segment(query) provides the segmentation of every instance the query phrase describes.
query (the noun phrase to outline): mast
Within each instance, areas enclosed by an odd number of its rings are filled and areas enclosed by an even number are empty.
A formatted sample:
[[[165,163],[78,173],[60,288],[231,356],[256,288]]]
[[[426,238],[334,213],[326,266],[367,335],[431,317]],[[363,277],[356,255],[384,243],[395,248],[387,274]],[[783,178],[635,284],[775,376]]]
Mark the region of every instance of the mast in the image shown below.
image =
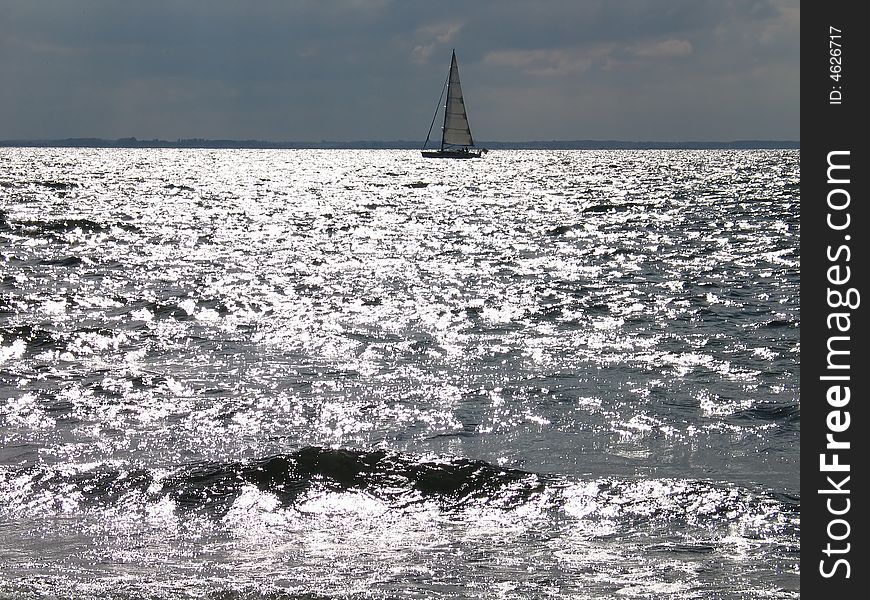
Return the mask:
[[[447,91],[444,109],[444,116],[442,128],[441,150],[444,150],[445,137],[447,132],[448,109],[450,102],[450,91],[453,81],[454,66],[456,63],[455,50],[453,48],[451,62],[448,72],[447,86],[446,91]]]

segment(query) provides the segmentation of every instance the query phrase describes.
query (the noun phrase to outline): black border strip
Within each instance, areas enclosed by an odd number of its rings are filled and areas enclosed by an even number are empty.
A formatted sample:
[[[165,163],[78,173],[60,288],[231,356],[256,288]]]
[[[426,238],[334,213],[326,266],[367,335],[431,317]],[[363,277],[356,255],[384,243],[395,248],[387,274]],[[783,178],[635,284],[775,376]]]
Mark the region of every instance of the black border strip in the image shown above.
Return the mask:
[[[868,28],[858,15],[859,2],[823,2],[801,3],[801,477],[801,591],[807,598],[865,598],[868,578],[866,513],[868,484],[866,470],[868,422],[867,355],[863,348],[868,342],[866,321],[870,292],[866,288],[867,240],[870,235],[870,211],[862,209],[867,200],[867,143],[861,134],[870,106],[866,92]]]

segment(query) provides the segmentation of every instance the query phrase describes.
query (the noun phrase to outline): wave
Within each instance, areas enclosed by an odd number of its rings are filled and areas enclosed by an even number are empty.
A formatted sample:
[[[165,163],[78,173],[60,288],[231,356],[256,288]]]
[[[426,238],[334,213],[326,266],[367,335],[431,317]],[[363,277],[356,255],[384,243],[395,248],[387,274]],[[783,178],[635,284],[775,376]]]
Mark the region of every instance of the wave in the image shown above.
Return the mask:
[[[799,519],[800,498],[749,490],[712,482],[687,480],[627,480],[600,478],[589,481],[572,481],[558,475],[544,475],[517,469],[503,468],[484,461],[461,458],[433,458],[378,450],[370,451],[308,446],[293,452],[245,462],[188,464],[170,471],[148,468],[118,469],[106,465],[84,467],[39,465],[0,472],[0,514],[14,515],[40,509],[48,512],[77,503],[82,510],[124,502],[132,497],[152,504],[168,498],[179,513],[202,513],[221,519],[241,496],[253,488],[270,495],[281,505],[289,508],[310,498],[312,494],[360,492],[398,510],[433,502],[443,510],[474,513],[474,507],[509,510],[531,505],[579,519],[610,519],[617,515],[626,528],[658,521],[668,524],[698,525],[710,519],[717,521],[749,518],[753,515],[777,515],[766,527],[780,528]]]
[[[25,343],[28,350],[33,352],[40,351],[61,349],[65,343],[63,339],[56,334],[46,330],[28,325],[21,325],[13,327],[4,327],[0,328],[0,341],[7,343],[17,340],[21,340]]]
[[[7,503],[17,495],[11,482],[27,482],[23,487],[31,494],[51,493],[61,490],[78,498],[86,504],[111,504],[131,493],[153,499],[166,496],[181,509],[191,510],[204,508],[217,513],[225,512],[249,485],[274,495],[284,504],[292,505],[296,499],[314,488],[325,491],[361,490],[395,506],[434,500],[444,505],[455,506],[482,500],[490,504],[521,503],[545,490],[547,478],[525,471],[498,467],[483,461],[464,459],[426,459],[379,450],[373,451],[306,447],[294,452],[248,462],[208,463],[189,465],[164,475],[158,470],[142,468],[128,470],[97,468],[73,472],[63,468],[30,467],[20,472],[0,474],[0,497],[7,496]]]
[[[800,423],[800,405],[797,403],[789,404],[762,404],[746,410],[741,411],[735,414],[736,418],[754,421],[764,421],[794,423]]]
[[[49,266],[72,267],[76,267],[81,265],[85,262],[82,258],[75,256],[67,256],[62,258],[45,259],[41,260],[39,264]]]
[[[476,500],[499,501],[510,489],[510,496],[517,502],[543,490],[544,485],[538,476],[524,471],[498,468],[485,462],[462,459],[446,461],[428,461],[384,451],[364,451],[307,447],[290,454],[275,456],[248,464],[204,465],[166,480],[163,485],[178,505],[195,506],[223,499],[234,499],[246,485],[254,485],[259,489],[273,494],[286,503],[290,503],[313,486],[330,491],[361,490],[397,506],[428,500],[454,505]]]
[[[799,321],[788,319],[773,319],[764,324],[764,327],[773,329],[780,328],[795,328],[799,327]]]
[[[5,229],[15,229],[17,233],[32,237],[51,236],[55,237],[74,232],[80,232],[85,234],[108,233],[115,227],[130,232],[137,233],[141,230],[136,226],[129,223],[120,222],[112,223],[102,223],[88,218],[69,218],[42,220],[20,220],[14,221],[9,219],[7,214],[0,212],[0,226]]]
[[[123,306],[110,311],[113,316],[132,315],[140,311],[145,310],[158,319],[172,319],[178,321],[189,321],[195,319],[195,311],[210,310],[222,318],[231,314],[231,310],[224,301],[217,299],[199,299],[193,303],[183,301],[179,302],[170,300],[152,301],[132,301],[122,297],[117,299]]]
[[[179,192],[183,191],[190,192],[195,192],[195,189],[189,186],[181,184],[168,183],[163,187],[166,189],[171,189],[178,190]]]
[[[75,188],[80,186],[79,184],[74,182],[64,182],[49,180],[43,181],[39,180],[32,182],[36,185],[54,190],[66,190]]]
[[[81,218],[72,218],[68,219],[24,221],[18,223],[22,226],[36,228],[43,232],[65,233],[77,230],[88,233],[96,233],[108,230],[110,226],[89,219]]]
[[[570,224],[556,226],[545,231],[545,235],[552,236],[561,236],[575,229],[578,225]]]

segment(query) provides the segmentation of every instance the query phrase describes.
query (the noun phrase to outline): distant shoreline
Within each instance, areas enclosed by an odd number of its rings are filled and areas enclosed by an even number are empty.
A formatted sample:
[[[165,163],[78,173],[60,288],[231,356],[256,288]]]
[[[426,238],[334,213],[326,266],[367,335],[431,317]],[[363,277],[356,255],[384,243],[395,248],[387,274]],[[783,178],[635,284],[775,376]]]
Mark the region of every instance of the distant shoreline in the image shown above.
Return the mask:
[[[256,140],[231,140],[194,138],[190,139],[164,140],[158,139],[145,140],[130,137],[115,139],[89,138],[72,138],[45,140],[0,140],[0,147],[135,148],[192,148],[215,149],[421,149],[423,142],[402,140],[388,141],[377,141],[365,140],[344,142],[340,141],[319,141],[276,142]],[[750,140],[694,142],[626,141],[604,140],[553,140],[549,141],[503,142],[479,142],[477,146],[492,149],[726,149],[800,149],[800,141]]]

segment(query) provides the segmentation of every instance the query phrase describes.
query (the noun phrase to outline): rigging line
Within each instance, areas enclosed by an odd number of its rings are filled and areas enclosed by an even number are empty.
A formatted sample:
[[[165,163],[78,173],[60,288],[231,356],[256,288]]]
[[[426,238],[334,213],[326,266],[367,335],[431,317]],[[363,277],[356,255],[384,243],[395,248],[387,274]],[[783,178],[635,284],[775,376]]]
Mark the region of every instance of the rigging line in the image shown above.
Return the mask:
[[[436,110],[433,117],[427,136],[426,140],[424,143],[423,149],[425,149],[428,144],[430,137],[438,111],[441,105],[441,101],[444,95],[444,92],[447,86],[449,79],[450,74],[448,71],[448,75],[442,88],[442,91],[437,104],[436,105]]]

